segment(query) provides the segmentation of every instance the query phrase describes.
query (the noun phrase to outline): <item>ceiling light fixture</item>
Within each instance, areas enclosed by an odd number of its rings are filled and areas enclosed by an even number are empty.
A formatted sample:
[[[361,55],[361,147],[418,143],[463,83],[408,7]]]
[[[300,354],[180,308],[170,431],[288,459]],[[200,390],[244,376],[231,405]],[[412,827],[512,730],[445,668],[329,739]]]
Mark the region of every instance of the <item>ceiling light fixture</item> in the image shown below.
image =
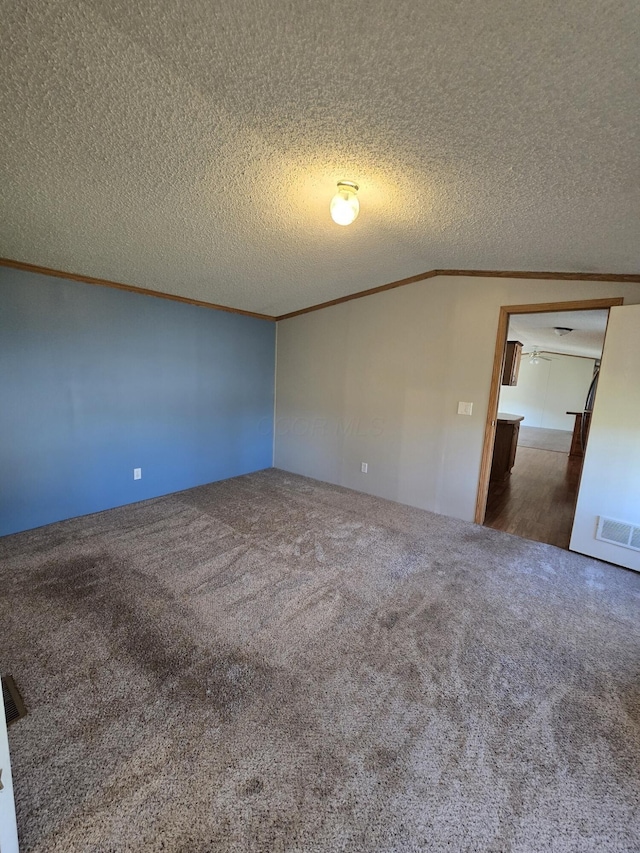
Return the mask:
[[[339,181],[337,185],[338,191],[331,201],[330,206],[330,211],[333,221],[337,224],[345,226],[350,224],[357,218],[359,211],[359,202],[357,197],[358,185],[350,181]]]
[[[573,329],[572,328],[564,327],[554,327],[554,332],[559,336],[563,336],[573,331]]]

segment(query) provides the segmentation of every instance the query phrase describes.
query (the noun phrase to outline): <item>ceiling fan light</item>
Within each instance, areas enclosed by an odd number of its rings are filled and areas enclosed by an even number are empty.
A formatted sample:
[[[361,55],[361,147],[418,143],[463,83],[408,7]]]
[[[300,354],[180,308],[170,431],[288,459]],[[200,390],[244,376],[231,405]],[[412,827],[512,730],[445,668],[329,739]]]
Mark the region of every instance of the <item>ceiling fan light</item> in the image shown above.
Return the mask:
[[[357,218],[359,211],[359,201],[357,197],[358,187],[355,183],[348,181],[340,181],[338,184],[338,191],[331,201],[330,206],[330,213],[334,223],[344,226],[351,224]]]
[[[542,351],[535,347],[531,350],[529,362],[531,364],[538,364],[542,361],[552,362],[550,361],[554,360],[546,355],[540,354],[546,351]]]

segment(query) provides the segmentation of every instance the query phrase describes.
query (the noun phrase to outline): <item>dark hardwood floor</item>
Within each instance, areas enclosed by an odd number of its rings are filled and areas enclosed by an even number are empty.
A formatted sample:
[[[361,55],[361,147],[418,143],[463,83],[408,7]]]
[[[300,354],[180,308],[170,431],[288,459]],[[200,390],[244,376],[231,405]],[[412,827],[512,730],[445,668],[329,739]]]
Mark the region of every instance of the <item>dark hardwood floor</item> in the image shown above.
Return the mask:
[[[485,525],[529,539],[543,542],[568,549],[582,464],[582,459],[570,459],[566,453],[531,448],[518,445],[513,473],[502,483],[491,483],[488,498]]]

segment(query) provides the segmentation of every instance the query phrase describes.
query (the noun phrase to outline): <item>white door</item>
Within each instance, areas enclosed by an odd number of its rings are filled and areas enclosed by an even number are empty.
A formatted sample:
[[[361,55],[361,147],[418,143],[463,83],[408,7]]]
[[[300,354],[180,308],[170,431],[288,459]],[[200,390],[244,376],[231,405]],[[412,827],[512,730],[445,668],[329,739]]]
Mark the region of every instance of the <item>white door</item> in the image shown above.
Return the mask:
[[[2,701],[0,700],[0,827],[0,853],[18,853],[18,842],[13,791],[9,755],[9,749],[4,708]]]
[[[613,307],[610,312],[596,397],[580,486],[570,545],[572,550],[635,570],[640,572],[640,305]],[[604,530],[599,533],[599,521]]]

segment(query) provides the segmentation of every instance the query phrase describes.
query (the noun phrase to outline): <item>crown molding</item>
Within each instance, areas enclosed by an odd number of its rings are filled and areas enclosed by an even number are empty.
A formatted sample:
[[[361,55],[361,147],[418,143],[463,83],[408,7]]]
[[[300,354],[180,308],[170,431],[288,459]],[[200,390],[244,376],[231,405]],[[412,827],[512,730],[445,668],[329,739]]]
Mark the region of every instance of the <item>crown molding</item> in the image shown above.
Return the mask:
[[[0,265],[25,271],[113,288],[212,309],[270,321],[281,321],[343,303],[440,276],[456,276],[531,279],[544,280],[640,283],[640,274],[595,273],[528,271],[436,269],[378,286],[277,316],[258,313],[132,285],[36,265],[6,258],[0,258]]]
[[[277,316],[276,320],[281,321],[332,306],[424,280],[440,276],[455,276],[509,278],[569,281],[621,282],[628,283],[640,283],[640,274],[590,273],[567,272],[522,271],[442,269],[435,269],[423,273],[376,287],[351,294],[289,313]]]
[[[0,265],[24,271],[96,285],[108,287],[140,294],[179,302],[202,307],[275,322],[276,317],[226,306],[127,284],[54,269],[5,258],[0,258]]]

